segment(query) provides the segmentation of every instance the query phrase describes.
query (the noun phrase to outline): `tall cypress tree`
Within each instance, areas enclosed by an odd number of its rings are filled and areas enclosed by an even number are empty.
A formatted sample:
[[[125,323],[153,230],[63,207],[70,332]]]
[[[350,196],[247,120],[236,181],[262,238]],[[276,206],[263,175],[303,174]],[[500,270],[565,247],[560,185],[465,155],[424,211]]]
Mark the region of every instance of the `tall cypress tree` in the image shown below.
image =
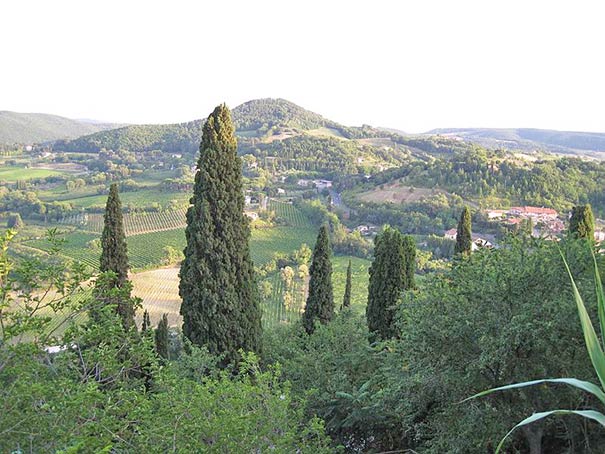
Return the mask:
[[[595,223],[594,216],[590,204],[585,205],[573,206],[569,224],[569,231],[571,235],[577,238],[588,239],[592,241],[594,239]]]
[[[118,298],[103,298],[105,303],[115,303],[117,312],[122,320],[123,327],[127,330],[135,326],[134,316],[136,299],[130,298],[130,283],[128,279],[128,272],[129,268],[126,239],[124,228],[121,202],[119,197],[117,183],[111,184],[104,215],[104,226],[101,238],[102,253],[100,259],[100,272],[113,272],[113,279],[111,283],[105,283],[106,286],[122,289],[129,293]]]
[[[351,265],[351,260],[349,260],[347,269],[346,280],[345,290],[343,298],[343,302],[341,308],[341,310],[345,308],[349,308],[351,304],[351,282],[352,272],[351,268],[352,264]]]
[[[404,290],[415,289],[416,254],[416,244],[414,239],[411,235],[407,235],[402,237],[402,243],[404,258]]]
[[[143,333],[147,332],[151,327],[150,319],[149,314],[147,310],[145,310],[143,314],[143,317],[141,331]]]
[[[179,293],[182,299],[180,312],[183,317],[183,332],[195,345],[206,345],[211,353],[225,353],[228,361],[238,360],[238,349],[259,352],[261,345],[261,316],[258,293],[249,247],[250,227],[244,212],[244,201],[241,160],[237,155],[237,142],[229,108],[221,104],[212,112],[204,126],[191,205],[187,213],[186,239],[187,243],[181,265]]]
[[[163,315],[159,322],[155,331],[155,346],[156,352],[160,358],[169,359],[169,348],[168,323],[167,314],[163,314]]]
[[[460,254],[467,255],[471,253],[472,249],[471,219],[471,214],[469,209],[466,205],[462,210],[459,222],[457,228],[455,251],[456,254]]]
[[[396,305],[403,291],[406,287],[406,262],[403,237],[399,231],[387,225],[382,232],[375,238],[374,259],[369,271],[368,303],[366,309],[366,314],[368,325],[372,340],[392,338],[395,333],[393,324]]]
[[[331,260],[332,252],[329,237],[328,226],[324,224],[320,228],[313,253],[311,265],[309,271],[309,289],[305,309],[303,316],[303,323],[306,331],[310,334],[314,331],[314,324],[317,319],[323,324],[330,322],[334,316],[334,311],[333,290],[331,277],[332,273],[332,267]]]

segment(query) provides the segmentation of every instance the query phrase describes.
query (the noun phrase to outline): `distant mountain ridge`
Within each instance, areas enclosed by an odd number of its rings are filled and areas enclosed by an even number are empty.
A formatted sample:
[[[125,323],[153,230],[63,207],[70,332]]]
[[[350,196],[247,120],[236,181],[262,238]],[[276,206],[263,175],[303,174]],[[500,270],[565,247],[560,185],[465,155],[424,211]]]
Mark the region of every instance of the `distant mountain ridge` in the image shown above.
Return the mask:
[[[85,135],[114,128],[120,125],[108,123],[101,123],[71,119],[55,115],[38,113],[23,113],[8,111],[0,111],[0,144],[29,144],[52,141],[60,139],[65,139],[76,138]]]
[[[580,151],[605,152],[605,133],[563,131],[528,128],[438,128],[430,131],[426,134],[435,134],[447,136],[456,136],[468,141],[477,143],[490,148],[502,148],[527,151],[540,150],[565,153],[576,153]]]

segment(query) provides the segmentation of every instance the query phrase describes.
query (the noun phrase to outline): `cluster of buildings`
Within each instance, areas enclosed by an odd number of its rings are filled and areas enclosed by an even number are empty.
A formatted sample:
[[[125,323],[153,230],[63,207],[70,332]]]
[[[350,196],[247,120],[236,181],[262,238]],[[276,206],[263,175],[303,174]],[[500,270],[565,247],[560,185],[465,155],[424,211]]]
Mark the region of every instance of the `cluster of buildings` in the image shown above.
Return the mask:
[[[317,179],[313,180],[305,179],[298,179],[297,185],[301,187],[313,187],[320,191],[324,189],[328,189],[332,187],[333,182],[331,180]]]
[[[566,227],[564,222],[560,219],[557,211],[551,208],[526,206],[514,207],[507,210],[487,210],[486,214],[489,220],[500,220],[505,224],[511,226],[516,226],[520,224],[525,220],[531,220],[534,226],[540,226],[540,228],[534,228],[535,235],[542,235],[551,236],[560,234]]]
[[[488,219],[512,227],[519,226],[524,222],[531,221],[533,236],[555,239],[567,228],[567,220],[561,217],[557,211],[551,208],[527,206],[517,206],[506,210],[500,209],[494,209],[486,210],[485,213]],[[491,247],[490,241],[473,234],[473,242],[479,247]],[[605,241],[605,231],[596,230],[594,238],[596,242],[601,242]],[[450,229],[443,234],[448,239],[456,240],[456,229]]]

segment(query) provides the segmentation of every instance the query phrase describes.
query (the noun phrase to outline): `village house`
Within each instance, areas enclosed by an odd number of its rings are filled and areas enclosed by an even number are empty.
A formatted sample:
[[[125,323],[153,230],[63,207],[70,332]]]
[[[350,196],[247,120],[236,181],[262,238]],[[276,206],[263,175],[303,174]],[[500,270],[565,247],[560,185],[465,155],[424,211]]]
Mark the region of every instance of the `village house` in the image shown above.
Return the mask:
[[[245,215],[250,218],[251,221],[255,221],[255,220],[259,219],[259,215],[257,212],[251,211],[247,211],[246,210]]]

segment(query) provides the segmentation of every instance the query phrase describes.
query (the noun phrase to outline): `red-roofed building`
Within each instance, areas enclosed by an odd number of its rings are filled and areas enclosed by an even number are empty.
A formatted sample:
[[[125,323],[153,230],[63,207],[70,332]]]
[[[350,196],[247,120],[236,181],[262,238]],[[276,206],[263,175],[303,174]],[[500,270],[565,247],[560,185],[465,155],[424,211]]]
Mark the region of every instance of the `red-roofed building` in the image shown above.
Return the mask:
[[[556,210],[550,208],[540,207],[524,206],[522,207],[512,207],[509,211],[510,215],[520,216],[526,218],[531,218],[536,220],[540,220],[555,219],[559,216]]]

